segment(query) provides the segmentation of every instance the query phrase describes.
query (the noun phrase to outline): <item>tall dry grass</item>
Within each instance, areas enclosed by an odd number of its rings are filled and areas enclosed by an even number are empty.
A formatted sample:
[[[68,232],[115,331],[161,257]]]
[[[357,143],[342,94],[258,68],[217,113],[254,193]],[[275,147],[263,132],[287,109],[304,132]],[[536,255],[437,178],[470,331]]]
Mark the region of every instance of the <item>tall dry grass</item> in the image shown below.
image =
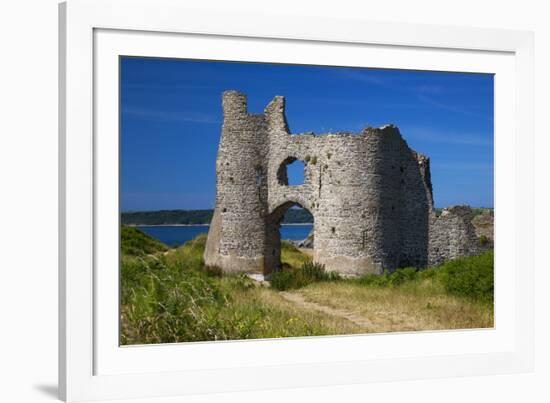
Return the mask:
[[[121,344],[139,344],[347,334],[381,332],[477,328],[493,327],[493,254],[489,252],[481,256],[457,260],[429,270],[402,269],[390,274],[350,279],[333,278],[320,267],[311,263],[311,259],[289,244],[283,243],[282,259],[286,266],[278,288],[289,290],[286,295],[273,288],[265,288],[243,275],[225,275],[204,268],[203,255],[206,237],[201,236],[179,248],[167,251],[165,246],[133,230],[123,231],[121,269]],[[288,292],[300,295],[308,304],[297,303],[300,299],[288,300]],[[315,305],[334,309],[315,309]],[[349,317],[361,319],[352,322]]]

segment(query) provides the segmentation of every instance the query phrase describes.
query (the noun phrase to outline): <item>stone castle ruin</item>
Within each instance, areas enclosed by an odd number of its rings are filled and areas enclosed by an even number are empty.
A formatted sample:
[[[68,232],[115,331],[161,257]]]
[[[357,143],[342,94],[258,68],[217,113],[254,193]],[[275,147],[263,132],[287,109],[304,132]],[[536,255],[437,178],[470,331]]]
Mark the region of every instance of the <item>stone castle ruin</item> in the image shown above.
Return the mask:
[[[281,268],[281,244],[279,227],[286,210],[296,205],[306,208],[314,218],[314,240],[313,261],[326,265],[326,269],[345,275],[376,273],[407,266],[424,267],[449,259],[480,252],[479,241],[472,223],[472,212],[469,207],[459,206],[445,210],[437,217],[433,205],[429,158],[409,148],[396,126],[390,125],[379,128],[367,128],[357,134],[343,133],[315,135],[311,133],[290,134],[285,115],[285,98],[278,96],[271,101],[262,114],[248,114],[246,95],[235,91],[223,93],[224,120],[216,164],[216,205],[208,236],[204,258],[206,265],[219,267],[225,272],[241,272],[267,275]],[[297,160],[304,162],[304,184],[296,186],[288,186],[287,165]]]

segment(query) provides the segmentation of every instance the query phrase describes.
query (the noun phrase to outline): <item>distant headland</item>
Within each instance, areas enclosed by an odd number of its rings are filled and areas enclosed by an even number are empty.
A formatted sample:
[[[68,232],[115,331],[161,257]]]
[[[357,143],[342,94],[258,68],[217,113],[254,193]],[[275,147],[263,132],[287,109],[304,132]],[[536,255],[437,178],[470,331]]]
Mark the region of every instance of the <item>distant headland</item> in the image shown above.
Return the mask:
[[[147,211],[121,212],[121,224],[133,226],[138,225],[209,225],[213,215],[213,209],[206,209],[202,210],[169,210]],[[293,208],[288,210],[284,216],[282,224],[298,224],[313,223],[313,217],[307,210],[300,208]]]

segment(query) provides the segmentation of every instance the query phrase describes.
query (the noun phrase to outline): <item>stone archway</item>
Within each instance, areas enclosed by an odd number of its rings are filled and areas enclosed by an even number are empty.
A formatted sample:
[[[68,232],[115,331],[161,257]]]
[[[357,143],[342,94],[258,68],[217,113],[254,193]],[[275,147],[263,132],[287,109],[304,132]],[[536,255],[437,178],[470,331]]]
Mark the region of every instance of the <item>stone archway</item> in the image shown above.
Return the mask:
[[[433,209],[428,159],[408,147],[396,126],[389,125],[378,128],[367,127],[359,133],[293,134],[289,132],[284,110],[285,101],[283,97],[275,97],[262,114],[248,114],[246,96],[236,91],[227,91],[223,97],[224,120],[216,164],[216,206],[205,250],[205,264],[219,266],[224,272],[269,273],[280,268],[280,244],[279,225],[283,215],[295,203],[310,211],[314,218],[315,231],[314,260],[343,275],[359,275],[392,270],[404,264],[423,267],[428,263],[429,216]],[[287,165],[296,160],[304,161],[304,183],[296,186],[288,186]]]
[[[315,216],[310,210],[297,201],[290,200],[281,204],[272,211],[266,218],[266,238],[264,258],[264,275],[268,276],[272,273],[281,269],[281,224],[285,214],[289,209],[295,206],[298,206],[310,212],[313,218],[313,231],[315,231]],[[315,247],[313,252],[315,255]]]

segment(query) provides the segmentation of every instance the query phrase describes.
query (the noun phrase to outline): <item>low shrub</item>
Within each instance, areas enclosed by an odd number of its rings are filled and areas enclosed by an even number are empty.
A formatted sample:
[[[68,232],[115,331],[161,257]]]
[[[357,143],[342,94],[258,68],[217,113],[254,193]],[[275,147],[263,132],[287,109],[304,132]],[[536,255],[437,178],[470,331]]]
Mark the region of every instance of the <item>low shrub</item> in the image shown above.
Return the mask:
[[[255,288],[257,285],[256,281],[252,279],[245,274],[240,273],[242,274],[226,276],[225,281],[231,288],[231,289],[235,289],[241,291],[246,291],[250,289]]]
[[[489,242],[489,240],[487,236],[483,235],[482,234],[479,238],[479,242],[481,246],[486,246]]]
[[[389,281],[392,286],[397,286],[407,282],[413,281],[417,279],[418,269],[413,267],[409,267],[398,270],[394,272],[389,275]]]
[[[284,268],[281,270],[272,274],[271,281],[271,287],[281,291],[301,288],[316,282],[329,281],[335,281],[341,279],[337,272],[329,272],[325,270],[325,266],[311,261],[305,261],[300,268]]]
[[[301,271],[304,276],[312,279],[315,281],[333,281],[341,279],[337,272],[327,271],[325,269],[325,265],[317,263],[311,261],[307,261],[301,266]]]
[[[480,255],[456,259],[446,262],[437,269],[441,271],[440,279],[448,293],[474,300],[489,302],[493,301],[494,293],[494,254],[492,250]]]
[[[397,287],[420,282],[428,279],[437,283],[449,294],[481,302],[489,302],[493,300],[494,288],[494,256],[492,250],[477,256],[464,257],[446,262],[438,266],[422,270],[414,268],[403,268],[390,273],[379,275],[372,274],[362,276],[353,280],[357,284],[369,287]]]
[[[416,280],[418,276],[419,270],[410,266],[409,268],[402,268],[390,273],[386,272],[380,275],[374,274],[370,274],[362,276],[354,280],[357,283],[361,285],[375,287],[379,287],[398,286],[404,283]]]

